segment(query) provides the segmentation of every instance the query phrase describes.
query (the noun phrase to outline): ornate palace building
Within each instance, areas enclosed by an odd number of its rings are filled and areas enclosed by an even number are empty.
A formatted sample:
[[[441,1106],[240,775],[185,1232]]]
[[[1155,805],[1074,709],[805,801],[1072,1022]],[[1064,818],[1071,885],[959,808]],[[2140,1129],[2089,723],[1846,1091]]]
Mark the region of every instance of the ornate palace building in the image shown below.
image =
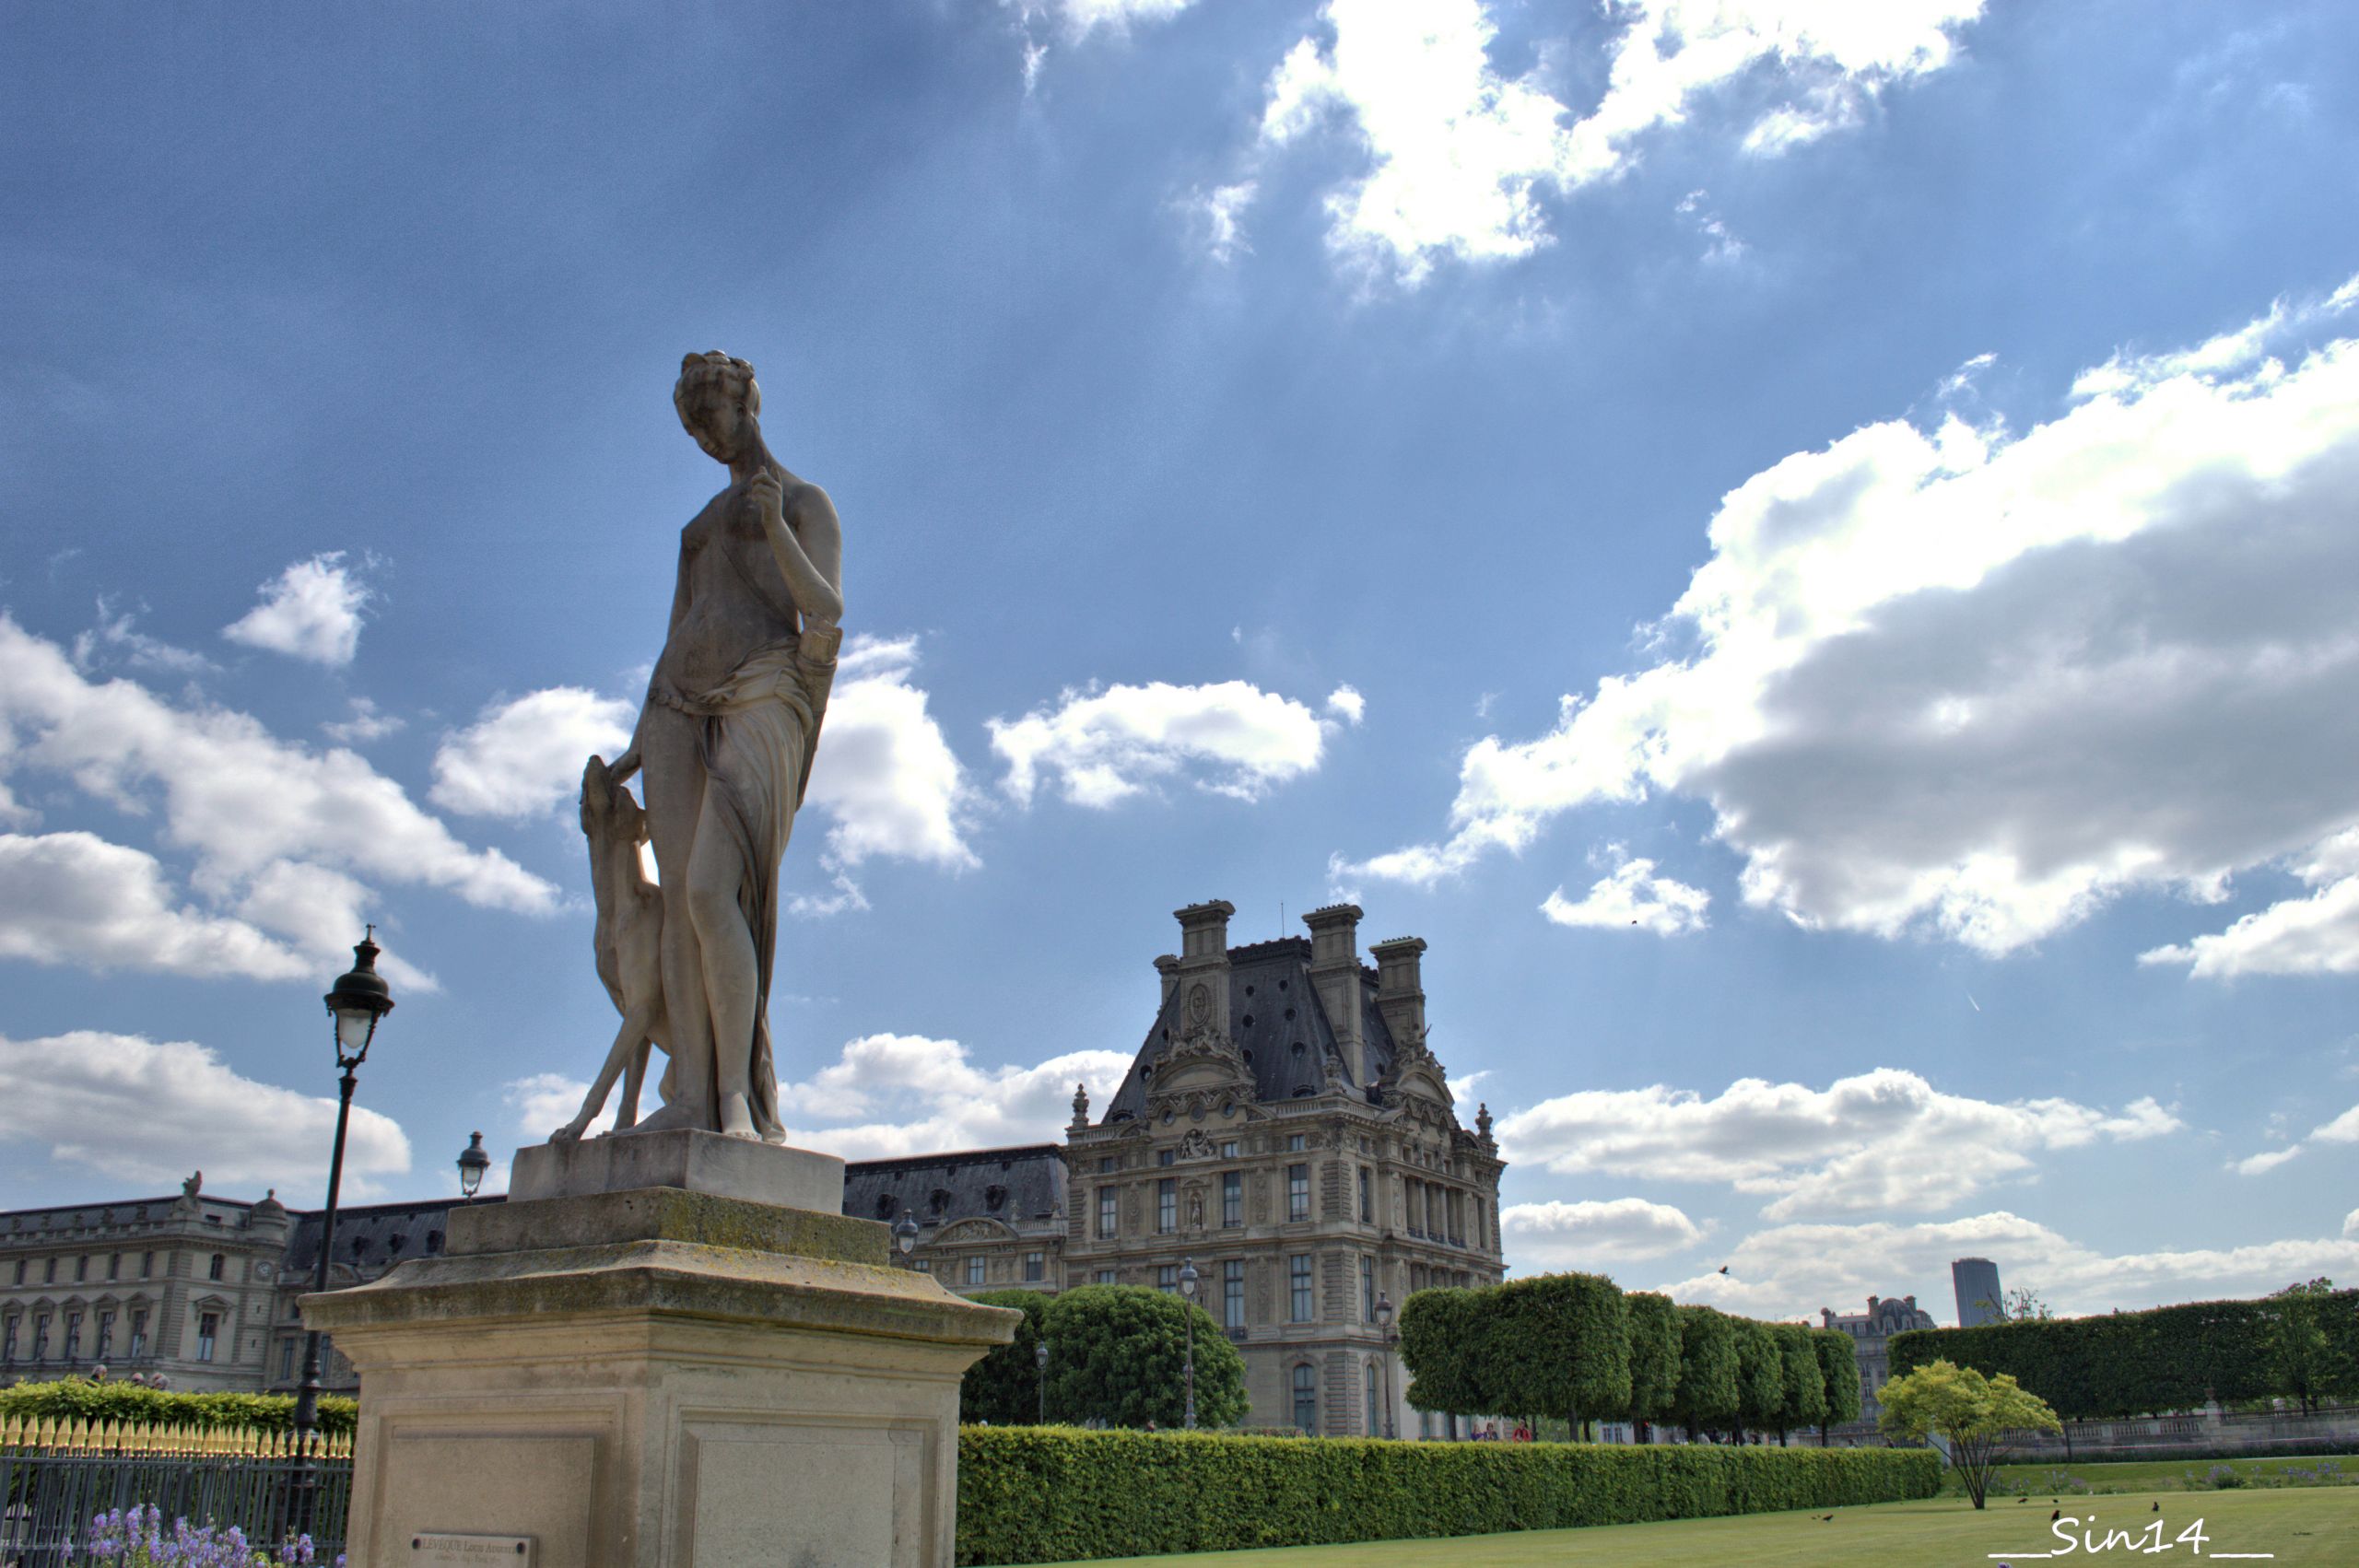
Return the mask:
[[[1333,905],[1303,917],[1310,935],[1228,947],[1230,904],[1217,901],[1180,909],[1180,953],[1157,958],[1159,1002],[1126,1077],[1097,1116],[1079,1092],[1064,1141],[850,1164],[844,1212],[889,1223],[912,1215],[920,1236],[909,1261],[960,1293],[1115,1282],[1177,1291],[1185,1264],[1198,1271],[1198,1300],[1244,1355],[1252,1423],[1327,1434],[1442,1434],[1402,1398],[1406,1383],[1376,1308],[1429,1286],[1494,1284],[1503,1274],[1496,1204],[1501,1164],[1486,1111],[1471,1130],[1459,1124],[1441,1065],[1428,1047],[1419,938],[1375,942],[1361,962],[1356,906]],[[103,1360],[114,1372],[166,1372],[177,1388],[292,1389],[302,1332],[293,1307],[317,1264],[318,1215],[202,1194],[194,1181],[181,1198],[0,1214],[0,1382],[59,1375]],[[340,1212],[331,1277],[337,1286],[375,1278],[402,1260],[440,1251],[449,1201],[352,1208]],[[348,1388],[350,1372],[331,1353],[328,1382]]]

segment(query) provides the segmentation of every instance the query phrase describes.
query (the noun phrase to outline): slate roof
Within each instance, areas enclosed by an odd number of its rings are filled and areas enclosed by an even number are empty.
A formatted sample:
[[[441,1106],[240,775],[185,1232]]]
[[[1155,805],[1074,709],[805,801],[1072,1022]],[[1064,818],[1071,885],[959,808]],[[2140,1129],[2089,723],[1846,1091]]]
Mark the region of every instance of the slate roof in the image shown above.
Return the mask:
[[[1230,948],[1229,1036],[1244,1053],[1254,1076],[1256,1099],[1265,1104],[1328,1092],[1327,1054],[1337,1037],[1308,973],[1313,945],[1308,938],[1289,937]],[[1144,1114],[1147,1069],[1157,1062],[1180,1032],[1180,993],[1176,989],[1160,1009],[1124,1080],[1103,1111],[1099,1125]],[[1377,971],[1362,965],[1362,1028],[1376,1077],[1390,1076],[1396,1046],[1376,1005]],[[1346,1061],[1340,1088],[1366,1089],[1351,1082]]]
[[[338,1208],[333,1263],[367,1271],[381,1270],[396,1262],[440,1253],[449,1212],[462,1204],[452,1199]],[[316,1268],[322,1217],[320,1211],[289,1211],[292,1223],[281,1267],[291,1278],[308,1278]],[[501,1202],[500,1197],[486,1197],[477,1203]]]
[[[894,1222],[906,1211],[928,1226],[980,1216],[1015,1224],[1042,1220],[1064,1206],[1067,1189],[1066,1170],[1059,1144],[1036,1144],[847,1164],[843,1211],[850,1217]]]

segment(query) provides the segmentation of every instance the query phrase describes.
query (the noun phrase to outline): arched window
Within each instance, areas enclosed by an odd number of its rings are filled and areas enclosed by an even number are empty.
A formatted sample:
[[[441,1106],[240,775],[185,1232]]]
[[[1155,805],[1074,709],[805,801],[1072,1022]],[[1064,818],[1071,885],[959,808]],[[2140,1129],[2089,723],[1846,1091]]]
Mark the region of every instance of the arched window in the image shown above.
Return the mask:
[[[1364,1365],[1367,1435],[1373,1437],[1381,1435],[1382,1429],[1379,1418],[1377,1367],[1372,1360]]]
[[[1318,1431],[1318,1405],[1314,1369],[1309,1363],[1296,1364],[1292,1373],[1293,1423],[1306,1434],[1315,1435]]]

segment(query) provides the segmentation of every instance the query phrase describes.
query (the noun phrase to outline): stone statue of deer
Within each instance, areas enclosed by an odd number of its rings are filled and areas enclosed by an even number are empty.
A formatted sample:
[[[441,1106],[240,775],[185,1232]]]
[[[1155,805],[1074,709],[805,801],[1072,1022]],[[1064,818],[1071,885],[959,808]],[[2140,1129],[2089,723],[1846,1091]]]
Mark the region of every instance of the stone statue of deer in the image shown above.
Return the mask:
[[[644,810],[599,755],[592,755],[584,767],[580,817],[587,843],[595,907],[593,942],[597,972],[623,1019],[612,1047],[576,1117],[552,1134],[551,1142],[577,1141],[603,1108],[619,1076],[623,1082],[614,1130],[620,1131],[634,1126],[651,1045],[665,1047],[668,1027],[662,985],[660,953],[663,908],[659,889],[645,874],[640,851],[648,836]]]

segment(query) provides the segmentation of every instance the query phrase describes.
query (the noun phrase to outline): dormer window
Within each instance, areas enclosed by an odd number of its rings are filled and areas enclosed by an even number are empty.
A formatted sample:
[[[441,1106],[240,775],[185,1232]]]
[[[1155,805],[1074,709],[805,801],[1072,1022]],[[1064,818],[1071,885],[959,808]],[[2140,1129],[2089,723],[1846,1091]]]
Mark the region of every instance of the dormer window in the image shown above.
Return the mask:
[[[931,1193],[929,1201],[932,1212],[938,1216],[947,1209],[952,1201],[954,1195],[947,1189],[937,1188]]]
[[[896,1204],[896,1199],[894,1194],[888,1192],[878,1195],[875,1204],[875,1216],[879,1221],[891,1220]]]
[[[1002,1208],[1007,1196],[1006,1189],[1003,1186],[993,1185],[987,1188],[985,1193],[985,1206],[988,1211],[996,1211]]]

